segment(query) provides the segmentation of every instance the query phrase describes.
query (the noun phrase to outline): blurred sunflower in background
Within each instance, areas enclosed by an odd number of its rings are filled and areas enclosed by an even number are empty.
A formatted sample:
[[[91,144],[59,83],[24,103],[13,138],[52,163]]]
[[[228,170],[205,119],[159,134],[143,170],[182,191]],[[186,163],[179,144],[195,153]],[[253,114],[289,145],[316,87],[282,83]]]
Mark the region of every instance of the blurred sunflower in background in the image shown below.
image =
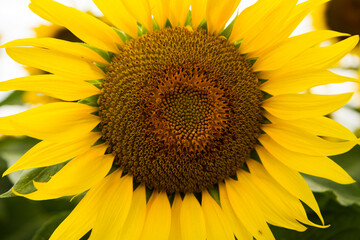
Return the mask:
[[[329,29],[332,30],[351,34],[352,35],[360,35],[360,0],[331,0],[326,3],[318,7],[312,14],[313,24],[316,29],[321,30]],[[360,54],[360,49],[359,44],[352,52],[358,55]],[[343,37],[339,37],[335,40],[340,40],[344,39]]]
[[[240,13],[230,24],[226,25],[241,1],[170,1],[153,0],[123,1],[93,0],[115,28],[86,13],[50,0],[31,0],[30,9],[48,21],[66,28],[84,43],[78,43],[52,38],[19,39],[5,44],[7,54],[19,63],[40,69],[49,73],[14,79],[0,83],[0,90],[19,90],[37,92],[63,101],[43,105],[12,116],[0,118],[0,133],[6,135],[25,135],[42,140],[6,171],[4,175],[21,170],[62,164],[47,182],[34,181],[35,192],[23,192],[15,186],[12,190],[15,194],[34,200],[44,200],[86,193],[83,199],[55,231],[49,239],[79,239],[91,230],[90,239],[236,239],[275,239],[268,224],[298,231],[306,231],[304,224],[324,228],[324,221],[314,196],[299,172],[321,177],[343,184],[355,182],[345,171],[328,157],[349,151],[360,142],[352,132],[333,120],[324,116],[342,107],[353,94],[328,95],[302,94],[306,90],[314,86],[358,80],[334,74],[328,70],[357,45],[359,37],[328,30],[321,30],[289,37],[305,16],[326,0],[311,0],[298,4],[296,0],[260,0]],[[309,220],[302,202],[316,213],[321,223],[317,224]],[[320,42],[341,37],[345,39],[329,47],[317,47]]]

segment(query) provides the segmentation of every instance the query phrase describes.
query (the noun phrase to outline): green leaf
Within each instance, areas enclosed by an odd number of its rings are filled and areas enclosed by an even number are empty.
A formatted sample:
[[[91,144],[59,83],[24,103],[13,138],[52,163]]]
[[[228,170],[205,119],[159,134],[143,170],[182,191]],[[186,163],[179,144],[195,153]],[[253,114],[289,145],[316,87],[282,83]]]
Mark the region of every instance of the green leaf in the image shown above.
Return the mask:
[[[119,30],[115,28],[112,29],[118,34],[118,35],[124,43],[125,43],[130,40],[133,38],[131,36],[127,34],[122,32]]]
[[[11,105],[22,105],[25,103],[22,101],[22,97],[24,93],[24,91],[14,91],[10,93],[4,100],[0,102],[0,106]]]
[[[79,44],[88,48],[92,50],[98,54],[108,62],[110,63],[111,61],[111,56],[110,52],[94,47],[89,45],[85,43],[76,43]]]
[[[192,18],[191,11],[189,10],[186,17],[185,24],[184,26],[192,26]]]
[[[49,239],[51,235],[54,231],[67,216],[68,216],[69,212],[67,210],[66,212],[62,212],[52,217],[47,221],[45,222],[41,228],[37,231],[32,239],[33,240],[45,240]]]
[[[230,36],[232,32],[233,28],[235,22],[237,17],[230,23],[230,24],[223,29],[219,35],[219,36],[223,36],[227,39],[229,39]]]
[[[7,162],[7,167],[13,164],[26,152],[37,143],[40,141],[38,140],[33,138],[22,136],[3,136],[0,141],[0,157]],[[13,182],[15,182],[20,176],[21,172],[17,172],[9,175],[9,179]]]
[[[31,170],[25,170],[19,179],[15,184],[13,187],[15,191],[20,192],[18,193],[25,194],[30,193],[36,191],[36,189],[33,184],[33,181],[40,182],[46,182],[64,166],[65,166],[66,162],[65,163],[61,163],[53,166],[48,167],[38,168]],[[1,195],[0,194],[0,198],[4,198],[13,197],[15,196],[10,189],[9,191]]]
[[[302,232],[298,232],[282,228],[276,227],[271,227],[272,230],[277,240],[287,240],[291,239],[312,240],[314,239],[319,240],[358,240],[360,231],[360,207],[356,206],[350,206],[346,207],[341,205],[333,199],[332,200],[329,194],[317,194],[317,198],[319,202],[323,202],[321,207],[324,218],[326,224],[330,224],[331,226],[325,229],[321,229],[313,227],[309,227],[308,231]],[[309,218],[316,217],[314,213],[309,213]]]
[[[349,185],[344,185],[338,184],[328,180],[312,176],[304,175],[305,180],[306,180],[313,192],[330,192],[334,194],[336,198],[339,203],[346,206],[354,204],[360,205],[360,160],[359,162],[360,154],[360,146],[355,146],[352,150],[344,154],[330,157],[335,161],[351,175],[357,182]]]
[[[98,105],[98,101],[99,95],[95,95],[81,100],[78,102],[84,104],[91,106],[96,107],[100,106]]]

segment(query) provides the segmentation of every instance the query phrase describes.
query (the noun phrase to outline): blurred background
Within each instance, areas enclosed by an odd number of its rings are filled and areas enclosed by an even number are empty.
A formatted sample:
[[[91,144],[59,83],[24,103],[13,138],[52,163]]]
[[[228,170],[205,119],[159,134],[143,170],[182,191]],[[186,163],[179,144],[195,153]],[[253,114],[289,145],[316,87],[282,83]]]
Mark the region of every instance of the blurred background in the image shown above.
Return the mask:
[[[360,240],[360,147],[356,147],[349,152],[332,158],[348,172],[358,182],[353,184],[344,186],[314,177],[304,176],[314,192],[324,216],[325,224],[330,224],[331,228],[321,229],[309,228],[306,232],[300,233],[279,228],[272,227],[277,240],[295,239],[342,240]],[[42,172],[43,168],[24,172],[17,172],[0,179],[0,222],[0,240],[9,240],[48,239],[54,229],[62,221],[81,198],[81,195],[72,201],[68,198],[38,202],[14,196],[8,190],[15,184],[20,182],[25,191],[33,189],[32,180],[45,181],[50,177]],[[28,9],[29,0],[0,0],[0,44],[21,38],[42,37],[55,37],[73,41],[79,41],[75,36],[61,28],[53,25],[37,16]],[[347,105],[330,116],[341,123],[360,136],[360,101],[359,86],[356,82],[315,87],[309,91],[320,94],[328,94],[354,92],[354,96]],[[0,117],[14,114],[46,102],[57,101],[36,93],[14,91],[12,92],[0,92]],[[38,141],[27,137],[9,137],[0,135],[0,175]],[[3,81],[32,74],[41,74],[38,69],[27,68],[16,63],[7,56],[4,50],[0,48],[0,81]],[[316,29],[328,28],[326,17],[326,7],[323,7],[305,19],[292,35],[296,35]],[[358,53],[354,52],[345,57],[332,71],[350,77],[358,78],[360,61]],[[360,34],[360,0],[331,0],[348,2],[352,8],[339,7],[340,13],[334,17],[335,21],[342,16],[354,21],[354,29],[358,29],[357,34]],[[101,13],[90,0],[57,0],[57,1],[102,18]],[[255,0],[243,0],[239,7],[239,11],[257,1]],[[313,221],[319,223],[319,219],[307,208],[310,217]],[[63,166],[55,166],[52,170],[55,172]],[[345,24],[349,24],[343,21],[337,25]],[[330,41],[323,44],[329,45]]]

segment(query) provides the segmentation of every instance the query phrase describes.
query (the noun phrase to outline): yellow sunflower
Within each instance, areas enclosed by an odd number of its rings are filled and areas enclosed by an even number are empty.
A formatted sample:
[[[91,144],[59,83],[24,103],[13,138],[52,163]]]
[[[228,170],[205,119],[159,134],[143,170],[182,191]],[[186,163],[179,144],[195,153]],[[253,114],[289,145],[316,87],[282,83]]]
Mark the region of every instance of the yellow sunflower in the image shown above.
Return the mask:
[[[360,0],[331,0],[326,3],[316,8],[312,13],[313,26],[318,30],[323,30],[328,29],[336,31],[348,33],[354,35],[360,35]],[[353,53],[360,55],[360,49],[359,45],[354,49]],[[344,38],[342,35],[337,38],[333,39],[333,42],[343,40]]]
[[[274,239],[268,224],[304,232],[306,225],[324,227],[324,222],[315,198],[299,172],[329,179],[342,184],[355,182],[346,172],[326,156],[344,153],[360,142],[350,131],[338,123],[324,116],[338,109],[348,101],[352,94],[328,95],[301,94],[312,86],[356,80],[334,74],[327,70],[357,45],[358,37],[354,36],[327,47],[317,47],[319,42],[348,35],[328,30],[311,32],[289,38],[290,34],[309,12],[327,0],[309,0],[297,5],[297,0],[260,0],[240,13],[230,25],[225,26],[241,0],[217,0],[183,1],[147,0],[127,1],[93,0],[116,29],[90,15],[50,0],[31,0],[30,9],[43,18],[68,29],[86,44],[79,44],[51,38],[23,39],[13,41],[4,45],[9,56],[21,64],[32,66],[51,73],[15,79],[0,83],[0,90],[18,89],[38,92],[65,101],[46,104],[12,116],[0,118],[0,133],[11,135],[23,134],[42,140],[6,171],[4,175],[24,169],[48,166],[68,161],[66,165],[47,182],[34,182],[37,191],[27,194],[17,194],[37,201],[86,193],[85,197],[52,234],[51,239],[78,239],[91,230],[90,239],[232,239]],[[309,221],[302,202],[318,214],[322,226]]]

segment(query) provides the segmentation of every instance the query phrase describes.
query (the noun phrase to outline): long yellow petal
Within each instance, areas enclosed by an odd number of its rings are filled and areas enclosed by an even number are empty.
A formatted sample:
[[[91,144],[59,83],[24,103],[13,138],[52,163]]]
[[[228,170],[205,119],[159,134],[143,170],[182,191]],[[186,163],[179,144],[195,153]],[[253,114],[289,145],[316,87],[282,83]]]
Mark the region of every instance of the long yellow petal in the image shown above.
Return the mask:
[[[275,188],[278,186],[271,185],[271,182],[257,179],[253,174],[251,170],[250,174],[244,171],[237,172],[238,180],[244,184],[247,192],[254,197],[255,203],[263,212],[266,219],[270,224],[298,231],[305,231],[306,227],[299,223],[296,219],[294,215],[294,209],[290,206],[291,200],[296,200],[296,198],[290,199],[291,194],[287,195],[288,199],[279,199],[279,195],[275,195],[279,190]],[[247,160],[248,166],[253,170],[252,160]]]
[[[107,190],[106,186],[112,182],[108,181],[113,177],[110,175],[92,188],[89,191],[85,196],[66,219],[59,225],[50,238],[50,240],[78,240],[90,230],[95,225],[97,216],[100,208],[102,205],[103,197],[107,195],[106,189]]]
[[[186,17],[190,9],[190,0],[172,0],[170,1],[169,10],[169,20],[171,23],[173,27],[178,26],[184,26],[186,18]]]
[[[149,0],[151,8],[154,18],[160,27],[160,29],[164,28],[167,17],[168,19],[169,11],[169,7],[170,1],[168,0]]]
[[[277,70],[273,71],[263,72],[260,74],[260,78],[268,79],[295,75],[304,73],[305,72],[324,70],[328,68],[332,67],[354,48],[357,44],[359,40],[359,36],[352,36],[331,46],[325,47],[317,47],[311,48],[307,50],[298,56],[293,59],[289,61],[281,68]]]
[[[225,183],[227,194],[232,207],[236,215],[242,222],[249,232],[258,240],[275,240],[273,235],[267,224],[266,219],[262,210],[259,206],[256,205],[256,200],[252,194],[245,188],[244,183],[231,179],[227,179]]]
[[[288,227],[295,226],[294,230],[301,231],[307,230],[305,229],[307,228],[297,222],[299,221],[309,225],[320,227],[324,228],[324,226],[315,224],[308,220],[307,215],[301,202],[287,191],[278,183],[274,180],[264,168],[261,164],[253,160],[249,160],[247,163],[251,173],[251,178],[254,184],[259,188],[266,198],[265,201],[270,203],[271,206],[277,211],[281,212],[281,215],[285,217],[290,225]]]
[[[180,213],[181,208],[182,204],[182,200],[181,197],[179,193],[178,192],[175,196],[172,206],[171,215],[171,227],[170,231],[169,240],[180,240],[182,239],[181,234]]]
[[[137,24],[135,19],[128,11],[125,7],[121,0],[116,1],[110,0],[93,0],[93,1],[110,22],[120,30],[128,34],[134,38],[138,36]]]
[[[264,101],[262,107],[271,114],[281,119],[290,120],[296,119],[316,117],[328,114],[337,110],[347,103],[350,99],[352,97],[352,93],[345,93],[347,94],[331,95],[300,94],[290,94],[278,95],[270,98]]]
[[[183,201],[180,212],[181,235],[183,240],[199,240],[206,239],[206,230],[205,221],[204,217],[203,212],[199,203],[195,196],[191,193],[187,193],[184,198]]]
[[[133,191],[133,181],[132,176],[126,175],[121,178],[121,171],[118,171],[110,175],[109,184],[103,188],[106,189],[106,194],[102,198],[102,203],[99,209],[99,211],[89,239],[92,240],[105,239],[109,240],[114,239],[119,239],[115,236],[117,236],[118,232],[122,229],[129,212],[132,201]]]
[[[81,154],[90,148],[90,146],[96,142],[101,136],[99,133],[89,133],[83,137],[75,139],[69,142],[54,143],[47,141],[43,141],[37,144],[27,152],[17,161],[8,169],[4,172],[3,177],[13,172],[25,169],[42,167],[54,165],[71,159]]]
[[[70,141],[86,135],[100,122],[99,117],[92,114],[97,109],[83,104],[67,102],[57,102],[55,103],[46,104],[11,116],[0,118],[0,123],[10,121],[15,128],[18,129],[21,134],[44,140],[48,140],[56,143],[61,142]]]
[[[294,196],[301,200],[306,204],[317,214],[320,219],[323,224],[324,221],[317,203],[315,199],[311,190],[305,181],[299,173],[287,167],[278,161],[270,154],[266,150],[262,148],[257,148],[257,153],[258,153],[263,164],[265,168],[272,177],[285,189]]]
[[[281,44],[281,42],[288,38],[291,34],[306,16],[318,6],[324,3],[330,1],[328,0],[309,0],[301,3],[297,5],[291,15],[283,25],[282,27],[281,27],[275,32],[276,36],[275,38],[268,38],[272,40],[267,44],[266,49],[270,51],[272,48],[278,44]]]
[[[260,142],[268,152],[272,155],[279,161],[283,164],[292,169],[307,174],[328,179],[341,184],[349,184],[355,181],[338,165],[328,157],[322,157],[312,156],[294,152],[286,149],[282,147],[269,137],[264,135],[259,138]],[[257,147],[257,151],[260,148],[260,152],[262,147]]]
[[[0,82],[0,90],[3,91],[15,90],[30,91],[39,93],[47,95],[55,98],[60,99],[67,101],[74,101],[95,95],[102,93],[99,89],[91,84],[84,81],[76,81],[63,77],[50,74],[46,74],[44,75],[37,75],[25,77],[18,78],[6,81]]]
[[[262,130],[280,145],[289,150],[309,155],[316,156],[326,156],[337,155],[348,151],[356,145],[360,140],[356,140],[339,142],[328,141],[311,133],[305,131],[296,127],[283,124],[266,124],[262,126]]]
[[[17,62],[21,64],[30,66],[41,69],[45,71],[53,73],[57,75],[72,79],[91,80],[95,80],[104,78],[105,74],[95,65],[91,62],[84,59],[67,54],[62,53],[56,50],[45,49],[41,48],[17,47],[11,47],[6,49],[6,51],[11,58]]]
[[[47,182],[34,182],[34,185],[37,191],[47,193],[53,196],[61,197],[64,196],[70,196],[82,193],[101,181],[107,174],[110,170],[113,163],[114,156],[110,154],[108,155],[103,155],[108,147],[105,145],[97,145],[69,162]]]
[[[228,195],[226,189],[225,184],[221,183],[219,185],[219,190],[221,205],[225,215],[230,224],[232,228],[232,230],[237,238],[237,239],[248,240],[253,240],[253,236],[250,233],[244,226],[244,225],[239,218],[235,215],[234,211],[231,206]]]
[[[114,30],[106,24],[100,20],[88,14],[73,8],[65,6],[52,0],[31,0],[29,7],[35,13],[47,20],[49,20],[54,23],[65,27],[71,31],[77,37],[87,43],[95,47],[105,50],[117,53],[119,51],[117,45],[121,45],[121,40]]]
[[[146,215],[146,195],[145,186],[143,185],[139,185],[136,189],[133,194],[131,207],[130,208],[128,216],[122,228],[123,229],[119,229],[120,233],[118,238],[116,239],[126,239],[139,240],[141,235]]]
[[[274,26],[271,31],[265,26],[264,31],[261,31],[260,33],[251,43],[254,49],[252,54],[249,54],[249,57],[256,57],[261,56],[265,53],[272,50],[274,46],[281,45],[284,40],[286,40],[300,23],[316,6],[330,0],[311,0],[303,3],[299,4],[294,7],[294,5],[290,6],[291,11],[286,11],[283,13],[277,9],[274,12],[269,20],[270,21],[274,21],[273,18],[278,19],[282,19],[282,22],[276,21],[272,25]],[[282,18],[282,16],[288,14],[286,18]],[[259,41],[263,37],[265,41]],[[277,1],[280,2],[283,4],[283,1]]]
[[[247,37],[245,37],[241,44],[242,51],[249,52],[256,52],[260,51],[270,45],[272,41],[277,38],[276,34],[284,25],[284,24],[291,14],[296,5],[297,0],[289,0],[285,1],[281,1],[281,4],[272,12],[270,16],[258,24],[261,25],[261,29],[255,37],[255,35]]]
[[[206,11],[206,15],[207,25],[209,33],[213,33],[218,34],[224,27],[238,6],[240,2],[240,0],[224,0],[220,1],[216,0],[207,0]]]
[[[30,38],[26,39],[20,39],[9,42],[1,46],[5,48],[10,47],[28,46],[44,48],[58,51],[62,53],[73,55],[77,57],[83,58],[87,60],[100,63],[106,65],[110,65],[107,61],[94,51],[87,47],[78,43],[71,42],[59,39],[51,38]]]
[[[206,189],[202,194],[202,207],[206,225],[206,235],[208,240],[215,240],[222,239],[227,240],[234,240],[234,235],[232,231],[231,227],[223,211],[215,200],[209,194]]]
[[[300,128],[310,133],[314,134],[318,136],[326,137],[330,137],[345,140],[357,140],[356,136],[348,129],[339,123],[329,118],[323,116],[319,117],[309,118],[305,119],[289,120],[284,120],[274,117],[269,114],[265,114],[266,118],[272,122],[295,127]]]
[[[166,240],[169,238],[171,223],[171,209],[169,201],[166,193],[164,192],[156,193],[158,192],[154,191],[148,203],[147,208],[147,214],[143,229],[142,234],[140,239],[151,239]]]
[[[323,30],[321,31],[314,31],[293,37],[285,41],[278,46],[274,48],[270,51],[260,56],[253,66],[254,71],[265,71],[278,69],[285,65],[289,61],[311,47],[315,46],[315,45],[332,38],[344,36],[349,36],[346,34],[328,30]]]
[[[334,83],[355,82],[360,82],[360,80],[358,79],[342,76],[334,73],[328,70],[321,70],[321,71],[299,74],[292,76],[286,77],[272,78],[267,81],[260,86],[261,90],[262,90],[273,95],[288,94],[301,92],[309,89],[316,86]]]
[[[262,29],[268,18],[272,18],[271,17],[272,12],[278,8],[282,1],[264,0],[258,0],[256,3],[242,11],[237,17],[233,27],[233,30],[229,39],[230,42],[234,42],[240,40],[244,38],[248,38],[252,39],[257,36]]]
[[[206,18],[207,2],[207,0],[191,0],[191,10],[192,22],[192,26],[194,29],[198,28],[198,27],[202,21]]]
[[[150,32],[152,32],[153,28],[152,19],[151,7],[150,6],[149,0],[136,0],[138,1],[130,0],[121,0],[128,11],[132,16]]]

